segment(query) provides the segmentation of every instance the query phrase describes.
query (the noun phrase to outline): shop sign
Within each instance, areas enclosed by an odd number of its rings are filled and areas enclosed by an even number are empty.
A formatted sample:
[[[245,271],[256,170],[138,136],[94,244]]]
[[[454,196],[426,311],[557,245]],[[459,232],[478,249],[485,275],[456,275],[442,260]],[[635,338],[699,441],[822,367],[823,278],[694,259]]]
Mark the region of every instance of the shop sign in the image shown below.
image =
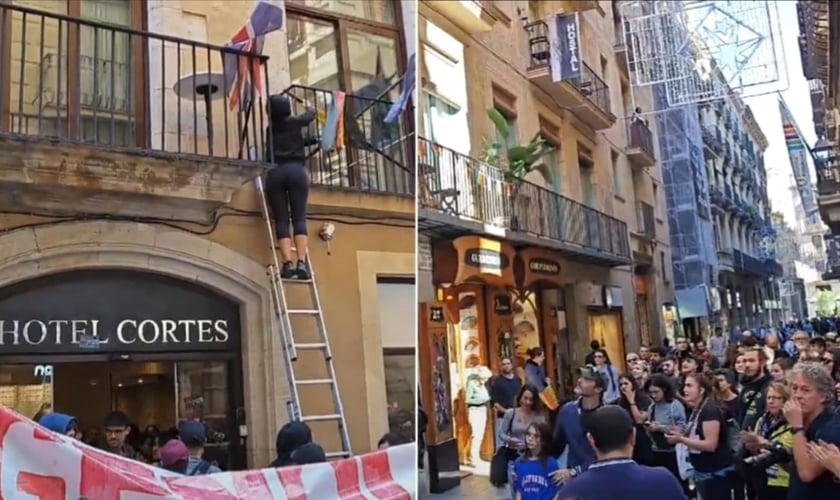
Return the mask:
[[[560,256],[549,250],[535,247],[530,247],[519,250],[518,257],[522,264],[515,267],[522,270],[517,273],[517,284],[522,289],[531,289],[540,283],[552,287],[561,287],[564,285],[562,277],[562,260]]]
[[[466,250],[464,258],[464,264],[481,269],[481,273],[499,273],[510,264],[506,256],[496,250],[481,248],[476,249],[470,249]]]
[[[532,258],[528,263],[529,270],[533,273],[547,275],[560,275],[560,264],[557,262],[552,260],[541,258]]]
[[[152,273],[130,271],[99,270],[66,273],[38,278],[0,290],[0,354],[28,354],[102,352],[129,354],[136,352],[184,352],[237,349],[239,333],[239,308],[237,304],[196,284]]]
[[[453,240],[452,244],[457,255],[455,275],[450,283],[457,285],[469,281],[479,281],[495,286],[513,286],[513,261],[515,254],[513,247],[508,243],[477,236],[472,235],[461,237]]]
[[[104,328],[101,319],[61,319],[43,320],[39,319],[15,320],[0,320],[0,347],[12,346],[75,345],[85,348],[101,347],[112,343],[127,347],[137,344],[147,345],[228,343],[230,337],[227,320],[198,319],[182,320],[122,319],[112,328]]]

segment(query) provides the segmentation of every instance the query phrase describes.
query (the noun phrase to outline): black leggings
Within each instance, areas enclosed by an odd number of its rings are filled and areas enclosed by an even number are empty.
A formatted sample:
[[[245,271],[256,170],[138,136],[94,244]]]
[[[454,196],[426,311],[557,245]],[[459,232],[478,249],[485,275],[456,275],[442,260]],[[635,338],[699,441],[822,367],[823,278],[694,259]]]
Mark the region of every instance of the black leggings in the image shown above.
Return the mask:
[[[290,228],[290,220],[295,235],[307,235],[306,218],[306,211],[309,189],[309,177],[306,167],[301,163],[286,163],[276,165],[267,174],[265,190],[268,202],[275,219],[275,235],[278,240],[291,237]]]

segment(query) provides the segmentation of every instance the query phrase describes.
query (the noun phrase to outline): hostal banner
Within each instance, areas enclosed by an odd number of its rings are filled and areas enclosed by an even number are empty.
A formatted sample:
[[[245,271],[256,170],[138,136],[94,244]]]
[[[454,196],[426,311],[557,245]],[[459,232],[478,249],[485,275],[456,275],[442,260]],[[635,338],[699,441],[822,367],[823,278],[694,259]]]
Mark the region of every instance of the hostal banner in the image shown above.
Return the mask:
[[[796,184],[804,210],[809,217],[818,212],[818,208],[813,190],[808,161],[809,154],[802,137],[791,113],[781,98],[779,104],[781,118],[790,161]]]
[[[557,14],[549,24],[549,37],[552,51],[550,59],[552,80],[556,82],[581,78],[581,65],[580,28],[578,13],[574,14]]]

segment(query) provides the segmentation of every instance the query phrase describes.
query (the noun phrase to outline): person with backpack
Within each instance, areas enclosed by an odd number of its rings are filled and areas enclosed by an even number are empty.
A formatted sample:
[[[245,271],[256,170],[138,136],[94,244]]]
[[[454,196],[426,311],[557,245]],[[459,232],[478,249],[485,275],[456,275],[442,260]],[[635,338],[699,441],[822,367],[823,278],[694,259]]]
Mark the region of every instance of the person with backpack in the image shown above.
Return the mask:
[[[206,429],[204,425],[197,421],[191,420],[180,423],[179,432],[180,438],[186,446],[189,452],[189,461],[185,474],[189,476],[211,474],[221,472],[220,468],[214,464],[205,460],[203,457],[206,440]]]

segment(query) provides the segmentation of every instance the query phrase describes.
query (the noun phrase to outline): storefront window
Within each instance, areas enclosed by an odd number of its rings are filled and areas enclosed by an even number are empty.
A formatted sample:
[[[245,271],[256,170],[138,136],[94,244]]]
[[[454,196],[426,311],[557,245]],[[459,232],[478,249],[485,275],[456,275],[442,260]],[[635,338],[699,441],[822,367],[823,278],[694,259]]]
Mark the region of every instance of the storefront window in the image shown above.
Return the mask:
[[[541,346],[538,314],[536,304],[536,297],[533,292],[529,292],[522,294],[514,292],[511,297],[513,314],[513,353],[515,357],[515,361],[518,371],[524,370],[524,365],[528,358],[527,351],[532,348]],[[524,372],[519,374],[524,376]]]
[[[53,395],[52,375],[53,371],[52,365],[7,365],[0,367],[0,405],[10,408],[28,418],[37,419],[45,412],[52,409]]]
[[[376,22],[388,24],[395,24],[395,17],[394,0],[367,0],[363,1],[355,0],[287,0],[287,5],[299,5],[343,15]]]
[[[386,395],[389,406],[389,431],[401,433],[413,441],[415,434],[415,412],[416,402],[414,390],[415,384],[414,378],[415,372],[415,349],[385,349],[383,354],[385,373],[385,385]]]

